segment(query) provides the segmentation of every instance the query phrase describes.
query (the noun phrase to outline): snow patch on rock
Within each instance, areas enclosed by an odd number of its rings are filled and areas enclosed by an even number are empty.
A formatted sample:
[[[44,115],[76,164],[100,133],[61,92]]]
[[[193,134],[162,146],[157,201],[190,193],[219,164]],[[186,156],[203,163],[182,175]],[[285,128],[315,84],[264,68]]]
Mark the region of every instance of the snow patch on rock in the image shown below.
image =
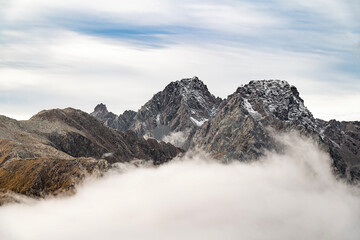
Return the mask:
[[[192,117],[190,117],[190,120],[196,125],[200,127],[207,121],[209,120],[207,119],[203,119],[199,121]]]
[[[252,106],[247,99],[242,99],[245,101],[243,101],[245,109],[249,112],[250,115],[256,119],[258,119],[262,117],[260,113],[254,110]]]

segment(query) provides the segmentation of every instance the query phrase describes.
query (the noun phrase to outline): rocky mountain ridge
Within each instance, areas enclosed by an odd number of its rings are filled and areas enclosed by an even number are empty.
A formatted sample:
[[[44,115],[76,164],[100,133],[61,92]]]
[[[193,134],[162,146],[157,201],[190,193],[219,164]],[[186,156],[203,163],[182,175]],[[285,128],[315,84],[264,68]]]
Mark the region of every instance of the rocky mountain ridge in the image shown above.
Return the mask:
[[[165,139],[171,141],[174,136],[180,138],[178,145],[185,149],[202,148],[213,157],[225,162],[235,160],[245,161],[257,159],[269,150],[282,152],[282,146],[277,143],[274,133],[295,131],[316,141],[323,150],[328,152],[333,161],[334,172],[350,181],[360,181],[360,122],[340,122],[335,120],[327,121],[316,119],[306,107],[296,87],[283,80],[264,80],[252,81],[240,87],[225,99],[218,98],[211,94],[205,84],[195,77],[172,82],[154,96],[137,111],[126,111],[119,116],[108,111],[104,104],[99,104],[91,115],[73,108],[45,110],[35,115],[28,121],[19,121],[0,115],[0,203],[18,198],[11,193],[35,197],[74,191],[76,185],[89,175],[100,176],[115,163],[140,159],[157,165],[169,161],[185,151],[161,140]]]
[[[261,80],[251,81],[245,85],[241,86],[224,100],[214,97],[207,89],[206,85],[197,78],[186,79],[170,83],[163,91],[158,93],[139,110],[135,117],[137,123],[132,125],[139,135],[144,135],[146,131],[142,130],[144,126],[151,126],[153,130],[161,126],[167,129],[161,133],[169,134],[188,130],[191,122],[195,123],[191,129],[191,134],[187,136],[188,147],[201,147],[215,157],[224,160],[235,159],[242,160],[255,159],[263,154],[267,150],[276,150],[278,147],[272,135],[272,131],[284,132],[295,131],[315,139],[324,150],[328,151],[334,162],[334,168],[341,175],[350,179],[360,179],[359,171],[360,157],[359,151],[360,147],[360,130],[358,122],[338,122],[334,120],[328,122],[314,118],[312,114],[306,107],[296,87],[283,80]],[[205,96],[211,96],[210,100],[211,104],[201,104],[197,105],[194,103],[202,103],[202,100],[192,101],[188,104],[178,104],[176,100],[169,101],[165,96],[169,96],[172,91],[181,96],[180,101],[185,101],[184,93],[195,92],[190,98],[196,98],[197,95]],[[173,119],[182,119],[180,127],[163,117],[171,115]],[[175,109],[169,114],[163,114],[162,109],[163,104],[169,109]],[[196,115],[190,115],[195,110],[202,113],[197,116],[196,121],[191,121]],[[196,91],[200,89],[206,89],[200,94]],[[205,114],[197,109],[206,109]],[[177,106],[183,106],[181,112]]]
[[[0,188],[2,192],[9,190],[13,192],[35,197],[67,191],[74,189],[75,184],[79,183],[86,175],[100,175],[110,167],[112,163],[121,162],[128,162],[134,159],[140,159],[153,162],[155,165],[163,163],[172,159],[183,151],[168,143],[160,142],[153,139],[146,139],[139,137],[132,131],[120,132],[107,127],[95,118],[84,112],[70,108],[65,109],[54,109],[40,112],[27,121],[18,121],[0,115]]]
[[[196,77],[184,79],[170,83],[161,91],[156,94],[136,112],[130,111],[126,111],[122,114],[118,116],[108,112],[104,104],[97,105],[91,115],[96,117],[106,125],[112,128],[120,130],[134,130],[140,136],[152,137],[158,140],[162,140],[166,136],[172,133],[181,131],[185,133],[184,141],[180,147],[187,149],[194,133],[204,122],[216,115],[222,103],[222,99],[216,97],[210,93],[206,85]]]

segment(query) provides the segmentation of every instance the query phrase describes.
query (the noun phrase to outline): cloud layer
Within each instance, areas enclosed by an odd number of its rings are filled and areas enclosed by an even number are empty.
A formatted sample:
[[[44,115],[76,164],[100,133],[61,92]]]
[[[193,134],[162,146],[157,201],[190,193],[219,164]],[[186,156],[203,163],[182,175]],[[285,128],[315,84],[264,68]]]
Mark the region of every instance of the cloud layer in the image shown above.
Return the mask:
[[[0,208],[0,239],[19,240],[68,239],[238,239],[358,239],[359,234],[360,212],[359,192],[357,188],[351,187],[335,179],[331,172],[329,157],[309,140],[290,135],[280,139],[287,147],[283,154],[270,153],[258,162],[244,163],[235,162],[225,165],[212,160],[200,153],[188,155],[185,159],[175,161],[157,168],[135,168],[124,170],[122,165],[122,173],[114,172],[102,179],[90,181],[80,188],[74,197],[51,199],[27,204],[11,205]]]
[[[355,120],[360,118],[360,108],[347,102],[360,101],[358,93],[360,89],[358,61],[359,25],[358,13],[359,5],[356,1],[318,0],[307,3],[297,0],[251,1],[215,0],[201,1],[141,0],[120,2],[111,0],[89,2],[81,0],[70,1],[15,0],[0,3],[0,105],[1,113],[18,118],[26,118],[45,108],[65,107],[70,106],[83,109],[90,112],[97,103],[104,102],[117,114],[127,109],[136,110],[171,81],[196,75],[206,82],[214,94],[224,98],[239,86],[255,79],[284,79],[297,86],[310,109],[316,117]],[[329,107],[328,98],[334,99]],[[351,100],[343,98],[351,95]]]

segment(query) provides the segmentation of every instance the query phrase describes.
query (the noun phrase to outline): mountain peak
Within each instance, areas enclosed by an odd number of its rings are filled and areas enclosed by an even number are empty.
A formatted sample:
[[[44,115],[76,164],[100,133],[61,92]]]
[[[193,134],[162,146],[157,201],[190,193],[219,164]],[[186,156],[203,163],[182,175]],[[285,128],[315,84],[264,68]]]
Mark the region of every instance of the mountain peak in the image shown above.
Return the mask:
[[[94,112],[108,112],[106,105],[102,103],[98,104],[94,109]]]
[[[240,87],[235,91],[239,93],[244,91],[243,90],[245,88],[248,94],[255,93],[265,94],[268,98],[269,97],[276,95],[293,94],[299,101],[304,102],[300,97],[297,89],[295,86],[291,85],[286,81],[285,80],[281,80],[275,79],[277,80],[253,80],[244,86]]]
[[[273,116],[282,121],[301,122],[305,126],[315,130],[315,120],[310,111],[305,107],[303,99],[299,95],[299,93],[296,87],[291,85],[287,81],[281,80],[253,80],[247,84],[238,88],[235,93],[245,100],[245,108],[257,111],[263,116]]]
[[[106,125],[119,130],[134,130],[139,136],[149,136],[160,140],[173,132],[183,131],[190,135],[207,120],[215,116],[219,109],[222,99],[216,97],[210,93],[206,85],[198,77],[186,78],[179,80],[170,82],[163,90],[157,93],[136,112],[130,111],[118,116],[108,112],[104,104],[100,104],[96,106],[95,111],[90,114],[101,121]]]
[[[94,108],[94,112],[90,113],[90,115],[99,119],[101,120],[111,117],[109,118],[114,118],[117,116],[111,112],[108,111],[106,105],[102,103],[100,103]]]
[[[197,84],[206,85],[197,77],[195,76],[191,78],[185,78],[177,81],[175,82],[179,82],[182,85],[192,85]]]
[[[189,78],[185,78],[180,80],[174,81],[168,84],[163,91],[170,92],[170,93],[174,92],[178,92],[182,96],[190,94],[194,92],[195,91],[200,91],[206,93],[208,92],[208,89],[206,85],[199,78],[195,76],[196,77]]]
[[[190,78],[181,79],[180,81],[177,81],[181,87],[187,90],[201,90],[208,91],[207,87],[199,78],[195,76],[196,77]]]
[[[187,129],[192,129],[199,126],[215,114],[219,105],[222,100],[212,95],[209,91],[207,87],[197,76],[190,78],[186,78],[169,83],[164,89],[156,94],[139,110],[135,119],[134,130],[142,135],[150,132],[150,136],[155,136],[158,140],[159,138],[154,132],[158,132],[157,128],[166,128],[167,130],[162,129],[161,132],[163,133],[171,131],[183,131]],[[163,137],[163,134],[158,135]]]

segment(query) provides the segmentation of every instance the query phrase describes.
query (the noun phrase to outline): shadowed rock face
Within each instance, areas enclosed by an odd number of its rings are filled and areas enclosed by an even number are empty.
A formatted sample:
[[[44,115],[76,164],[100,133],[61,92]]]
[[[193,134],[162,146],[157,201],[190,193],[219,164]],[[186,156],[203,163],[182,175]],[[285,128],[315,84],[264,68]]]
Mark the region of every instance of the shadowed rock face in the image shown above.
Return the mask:
[[[360,179],[360,122],[356,121],[351,122],[345,121],[340,122],[335,120],[325,121],[317,119],[317,123],[319,127],[319,133],[322,138],[330,150],[330,153],[332,157],[337,164],[337,168],[346,175],[348,179]]]
[[[147,140],[138,136],[132,131],[122,132],[114,130],[105,126],[95,118],[84,112],[70,108],[43,111],[26,121],[17,121],[0,115],[0,189],[12,191],[31,196],[41,196],[50,193],[56,193],[66,190],[73,189],[74,185],[89,174],[100,174],[109,167],[109,163],[126,162],[136,159],[146,160],[158,164],[168,161],[182,151],[170,144],[151,139]]]
[[[164,136],[168,135],[173,132],[177,132],[182,131],[186,133],[186,140],[181,147],[187,148],[189,144],[190,140],[196,129],[200,127],[207,120],[215,116],[222,102],[221,98],[217,98],[210,93],[206,85],[196,77],[173,82],[166,86],[164,90],[157,93],[145,105],[140,108],[136,114],[132,112],[128,111],[117,117],[117,116],[104,110],[104,105],[99,104],[91,115],[95,116],[106,125],[115,129],[124,130],[132,129],[140,136],[152,137],[161,141]],[[117,125],[112,123],[117,120]],[[123,122],[121,119],[127,119]]]

